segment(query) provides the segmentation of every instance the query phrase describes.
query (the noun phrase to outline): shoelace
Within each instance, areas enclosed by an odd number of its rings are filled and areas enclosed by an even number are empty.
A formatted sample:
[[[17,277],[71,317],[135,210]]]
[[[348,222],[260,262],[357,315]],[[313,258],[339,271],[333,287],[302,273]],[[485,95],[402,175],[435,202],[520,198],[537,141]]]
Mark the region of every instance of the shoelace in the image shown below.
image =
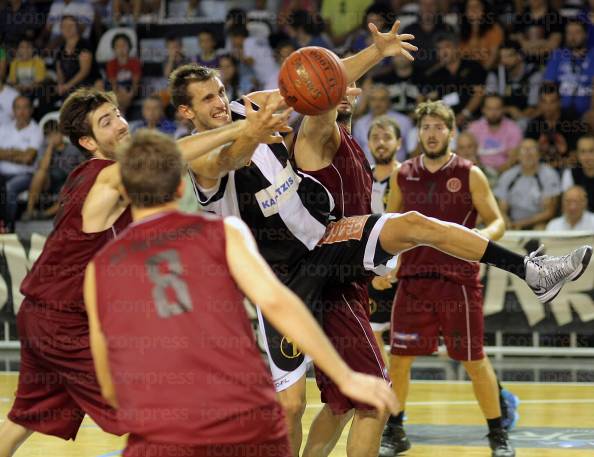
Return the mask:
[[[540,245],[538,249],[529,254],[529,261],[537,267],[539,271],[539,279],[544,279],[547,288],[557,283],[565,277],[570,272],[565,270],[572,266],[565,261],[570,257],[571,253],[556,259],[558,267],[553,269],[552,266],[549,262],[552,257],[545,255],[539,256],[538,254],[544,249],[544,245]]]
[[[491,432],[485,436],[490,439],[498,445],[507,447],[508,443],[508,439],[507,436],[504,431],[500,431],[499,430]]]

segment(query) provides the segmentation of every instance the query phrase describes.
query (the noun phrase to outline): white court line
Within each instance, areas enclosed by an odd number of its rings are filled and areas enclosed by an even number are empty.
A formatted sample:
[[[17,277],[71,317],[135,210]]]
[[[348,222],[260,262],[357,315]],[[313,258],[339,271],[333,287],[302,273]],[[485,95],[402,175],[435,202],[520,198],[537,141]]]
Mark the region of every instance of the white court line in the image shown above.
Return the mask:
[[[520,405],[531,404],[571,404],[594,403],[594,398],[592,399],[548,399],[526,400],[520,399]],[[442,406],[453,405],[477,405],[477,400],[469,400],[467,401],[416,401],[418,402],[411,401],[406,403],[407,408],[410,406],[429,406],[438,405]],[[321,403],[306,404],[306,407],[311,408],[320,408],[324,405]]]

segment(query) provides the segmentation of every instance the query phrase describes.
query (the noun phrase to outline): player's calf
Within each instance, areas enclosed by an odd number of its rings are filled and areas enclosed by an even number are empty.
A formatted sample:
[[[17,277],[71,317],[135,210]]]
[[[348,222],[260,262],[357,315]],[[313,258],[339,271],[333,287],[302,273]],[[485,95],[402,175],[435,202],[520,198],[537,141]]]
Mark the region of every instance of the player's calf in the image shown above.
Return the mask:
[[[29,436],[34,432],[26,428],[11,421],[7,417],[0,427],[0,457],[11,457],[16,451],[20,445],[24,443]]]

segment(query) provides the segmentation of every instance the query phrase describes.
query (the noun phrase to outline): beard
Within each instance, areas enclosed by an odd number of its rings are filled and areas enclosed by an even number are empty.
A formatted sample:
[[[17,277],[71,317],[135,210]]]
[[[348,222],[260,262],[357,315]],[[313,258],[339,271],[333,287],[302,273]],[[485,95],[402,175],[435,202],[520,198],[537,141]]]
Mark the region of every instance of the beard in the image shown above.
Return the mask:
[[[384,157],[378,157],[373,154],[372,155],[373,157],[376,165],[387,165],[394,161],[394,154],[390,155],[392,156]]]
[[[442,157],[445,156],[449,149],[449,144],[447,141],[442,147],[442,148],[435,152],[431,152],[426,149],[422,142],[420,142],[420,148],[422,153],[426,156],[431,159],[437,159]]]
[[[500,125],[502,121],[502,117],[495,119],[493,119],[485,118],[489,126],[498,126]]]
[[[351,109],[347,110],[342,110],[338,109],[337,112],[337,120],[336,118],[337,123],[341,124],[345,124],[351,122],[352,118],[352,111]]]

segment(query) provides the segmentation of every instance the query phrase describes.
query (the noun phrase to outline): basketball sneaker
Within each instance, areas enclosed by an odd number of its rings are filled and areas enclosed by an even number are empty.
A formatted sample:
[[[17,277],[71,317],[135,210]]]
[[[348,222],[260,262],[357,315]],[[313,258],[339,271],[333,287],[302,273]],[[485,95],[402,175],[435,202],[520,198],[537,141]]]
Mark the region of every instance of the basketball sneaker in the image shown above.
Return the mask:
[[[583,246],[564,256],[559,256],[537,255],[542,251],[543,245],[538,250],[525,257],[524,262],[526,274],[525,279],[527,283],[537,296],[542,303],[548,303],[556,297],[565,283],[569,281],[575,281],[582,275],[589,263],[592,253],[592,246]]]
[[[519,414],[517,410],[520,403],[520,401],[518,397],[506,389],[502,389],[500,392],[501,400],[504,404],[502,406],[502,424],[503,428],[509,432],[514,428],[516,424],[519,419]]]
[[[495,429],[489,432],[487,436],[492,453],[492,457],[515,457],[515,451],[509,440],[508,434],[505,430],[501,428],[502,429]]]
[[[382,434],[379,457],[393,457],[410,449],[411,445],[407,437],[402,425],[394,425],[387,423]]]

